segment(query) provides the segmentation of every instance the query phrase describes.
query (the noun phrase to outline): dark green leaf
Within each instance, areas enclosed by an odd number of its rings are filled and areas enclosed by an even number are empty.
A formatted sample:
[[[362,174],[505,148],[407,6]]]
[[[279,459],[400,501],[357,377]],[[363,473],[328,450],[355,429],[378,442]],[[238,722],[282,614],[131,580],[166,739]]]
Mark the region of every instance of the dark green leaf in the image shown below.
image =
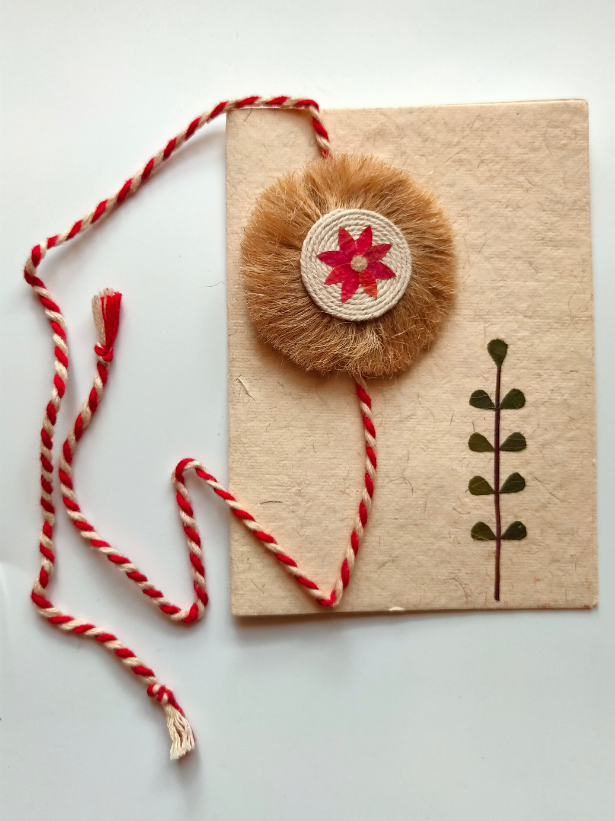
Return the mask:
[[[522,391],[517,389],[513,389],[508,392],[502,401],[500,407],[503,409],[521,409],[525,404],[525,397]]]
[[[508,346],[502,339],[495,339],[490,341],[487,347],[491,357],[498,367],[501,367],[507,353]]]
[[[492,410],[495,409],[495,405],[487,393],[483,390],[477,390],[472,393],[470,400],[470,404],[475,407],[483,409],[488,409]]]
[[[482,476],[474,476],[470,481],[468,486],[469,490],[472,495],[490,495],[494,493],[493,489],[487,481]]]
[[[522,491],[526,485],[525,479],[518,473],[516,472],[508,476],[501,488],[501,493],[516,493]]]
[[[489,526],[485,523],[481,521],[474,525],[471,531],[472,538],[478,541],[490,541],[496,539],[495,535]]]
[[[523,540],[527,535],[527,530],[523,523],[519,521],[515,521],[509,525],[502,537],[503,540]]]
[[[470,450],[477,452],[493,452],[494,449],[490,442],[486,438],[486,437],[479,433],[473,433],[470,437],[468,443]]]
[[[519,452],[526,448],[527,444],[525,437],[520,432],[516,432],[509,435],[500,447],[500,450],[511,452]]]

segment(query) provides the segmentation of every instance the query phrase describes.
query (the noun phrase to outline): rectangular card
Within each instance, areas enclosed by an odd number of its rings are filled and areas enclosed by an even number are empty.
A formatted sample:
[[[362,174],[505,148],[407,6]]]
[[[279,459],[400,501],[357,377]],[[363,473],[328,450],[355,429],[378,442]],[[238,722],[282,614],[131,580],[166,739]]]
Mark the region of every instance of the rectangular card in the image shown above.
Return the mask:
[[[594,362],[587,105],[583,100],[556,101],[332,111],[322,113],[335,151],[372,154],[406,171],[438,197],[454,225],[459,261],[459,294],[453,311],[432,349],[402,376],[369,381],[377,432],[378,468],[372,513],[340,611],[548,608],[591,608],[597,603]],[[308,118],[300,113],[238,110],[227,118],[227,283],[229,351],[230,490],[323,590],[329,592],[337,577],[360,497],[365,466],[362,426],[350,377],[307,374],[258,339],[245,306],[239,270],[241,234],[259,194],[283,174],[300,170],[318,156]],[[231,611],[239,616],[324,613],[236,519],[231,517]],[[521,475],[526,487],[500,496],[502,531],[515,524],[502,544],[500,602],[495,599],[494,495],[472,495],[468,484],[478,476],[493,484],[495,453],[469,449],[470,435],[480,434],[493,443],[494,411],[470,405],[470,396],[479,389],[494,397],[497,368],[486,347],[496,337],[509,344],[501,375],[502,396],[514,389],[522,392],[526,403],[501,412],[502,443],[512,434],[522,434],[527,446],[516,436],[500,454],[501,482],[512,476],[510,490],[518,489]]]

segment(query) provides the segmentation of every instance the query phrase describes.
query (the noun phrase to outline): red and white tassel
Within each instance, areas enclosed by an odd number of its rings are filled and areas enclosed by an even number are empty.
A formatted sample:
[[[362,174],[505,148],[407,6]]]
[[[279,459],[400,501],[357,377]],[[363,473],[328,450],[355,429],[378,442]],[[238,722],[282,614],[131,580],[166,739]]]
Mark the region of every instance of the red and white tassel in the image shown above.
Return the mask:
[[[113,348],[119,327],[121,300],[122,294],[106,288],[103,292],[93,298],[92,305],[94,320],[99,337],[99,345],[95,346],[95,353],[109,363],[113,357]]]

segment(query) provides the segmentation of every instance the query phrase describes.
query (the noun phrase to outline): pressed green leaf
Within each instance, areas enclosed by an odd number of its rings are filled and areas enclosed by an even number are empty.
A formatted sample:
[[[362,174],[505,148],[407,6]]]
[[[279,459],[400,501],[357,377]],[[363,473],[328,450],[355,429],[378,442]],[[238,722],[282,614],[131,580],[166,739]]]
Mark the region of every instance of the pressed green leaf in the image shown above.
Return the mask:
[[[501,488],[501,493],[516,493],[521,491],[525,488],[526,484],[525,480],[519,473],[515,472],[508,476]]]
[[[490,495],[494,493],[493,489],[487,481],[482,476],[474,476],[469,482],[468,488],[472,495]]]
[[[523,540],[527,535],[527,531],[525,525],[519,521],[515,521],[509,525],[502,537],[503,540]]]
[[[523,392],[517,389],[511,389],[506,395],[502,401],[500,407],[503,409],[519,409],[524,406],[526,401]]]
[[[519,452],[526,448],[527,444],[525,437],[520,432],[516,432],[509,435],[500,447],[500,450],[510,452]]]
[[[488,525],[481,521],[472,526],[471,534],[472,538],[478,541],[488,541],[495,540],[496,536]]]
[[[469,404],[477,408],[495,410],[495,405],[487,393],[483,390],[477,390],[472,393]]]
[[[507,343],[500,339],[494,339],[489,342],[487,348],[491,357],[498,367],[500,368],[506,356],[508,347]]]
[[[494,449],[490,442],[486,438],[486,437],[479,433],[473,433],[470,437],[468,443],[470,450],[477,452],[493,452]]]

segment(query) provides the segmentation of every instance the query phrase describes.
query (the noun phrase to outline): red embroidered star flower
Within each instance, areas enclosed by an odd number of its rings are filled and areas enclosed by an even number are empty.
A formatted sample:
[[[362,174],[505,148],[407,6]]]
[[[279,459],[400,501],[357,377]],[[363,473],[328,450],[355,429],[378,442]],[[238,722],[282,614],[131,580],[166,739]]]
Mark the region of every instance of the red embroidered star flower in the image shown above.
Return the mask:
[[[324,281],[325,285],[342,283],[341,300],[345,302],[353,296],[361,284],[362,290],[375,299],[378,295],[377,280],[393,279],[396,275],[393,270],[381,261],[391,248],[391,244],[373,245],[372,230],[371,226],[367,226],[356,241],[344,227],[339,228],[338,238],[339,250],[322,252],[317,258],[333,269]]]

